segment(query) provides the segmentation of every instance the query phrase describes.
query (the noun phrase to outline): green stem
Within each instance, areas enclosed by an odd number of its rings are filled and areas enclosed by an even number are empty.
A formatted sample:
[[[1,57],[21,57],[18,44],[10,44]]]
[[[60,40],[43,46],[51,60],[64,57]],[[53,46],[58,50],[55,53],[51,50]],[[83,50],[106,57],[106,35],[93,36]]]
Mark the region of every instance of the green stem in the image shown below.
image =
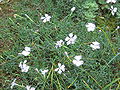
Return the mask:
[[[116,79],[104,87],[102,90],[109,90],[107,88],[113,84],[114,83],[120,80],[120,78],[118,78]]]
[[[35,23],[26,13],[25,15],[31,22]]]
[[[82,68],[81,69],[81,70],[90,76],[101,89],[103,87],[101,86],[100,85],[93,76],[90,75],[87,71]]]
[[[56,74],[54,75],[56,76],[59,87],[59,90],[62,90],[61,87],[59,80]]]
[[[86,86],[89,90],[92,90],[88,84],[83,80],[82,80]]]
[[[78,76],[75,78],[75,80],[66,88],[69,88],[73,85],[76,80],[77,80]]]
[[[116,53],[110,40],[107,34],[104,30],[99,27],[96,27],[99,29],[103,32],[109,44],[112,49],[114,55],[116,55]]]

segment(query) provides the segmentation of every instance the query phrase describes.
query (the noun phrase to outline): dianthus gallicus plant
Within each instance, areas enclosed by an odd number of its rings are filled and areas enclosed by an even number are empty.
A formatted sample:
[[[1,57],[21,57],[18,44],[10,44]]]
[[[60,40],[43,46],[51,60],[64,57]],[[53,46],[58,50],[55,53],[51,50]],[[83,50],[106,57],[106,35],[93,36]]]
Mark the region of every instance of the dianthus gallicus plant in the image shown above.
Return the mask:
[[[0,12],[2,13],[3,17],[0,22],[1,23],[0,27],[2,27],[0,37],[0,49],[1,47],[0,54],[2,70],[2,89],[5,90],[119,90],[120,86],[119,83],[120,79],[119,74],[120,64],[119,60],[120,50],[120,41],[119,37],[120,33],[120,22],[119,24],[120,16],[120,8],[118,4],[120,4],[120,0],[24,0],[12,2],[13,1],[8,0],[8,2],[3,4],[4,0],[0,1],[1,5],[0,8]],[[4,13],[4,5],[10,5],[13,9],[8,9],[15,11],[10,15],[6,16]],[[13,5],[11,6],[11,2]]]

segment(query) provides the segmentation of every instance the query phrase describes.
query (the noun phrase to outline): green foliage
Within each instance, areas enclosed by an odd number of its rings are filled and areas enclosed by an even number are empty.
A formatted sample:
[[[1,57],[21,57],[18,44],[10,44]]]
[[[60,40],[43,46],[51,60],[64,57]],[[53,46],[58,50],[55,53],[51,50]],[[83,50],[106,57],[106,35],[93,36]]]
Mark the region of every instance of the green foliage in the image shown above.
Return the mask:
[[[84,14],[86,19],[91,19],[95,18],[97,14],[96,11],[98,10],[98,6],[96,2],[94,1],[96,0],[86,0],[82,5],[84,12],[83,10],[83,14]]]
[[[96,0],[101,4],[106,4],[105,0]]]
[[[100,9],[100,5],[96,2],[97,0],[15,0],[11,0],[5,4],[1,4],[0,16],[0,51],[1,73],[1,85],[3,90],[10,90],[10,85],[14,78],[17,78],[16,83],[22,86],[15,86],[14,89],[17,90],[24,90],[26,85],[30,85],[37,88],[35,90],[69,90],[67,89],[74,90],[84,90],[91,89],[95,90],[106,89],[106,90],[113,89],[119,89],[119,74],[120,64],[119,60],[120,40],[120,32],[115,28],[120,25],[119,19],[120,15],[119,14],[120,9],[119,2],[113,5],[118,8],[118,12],[113,17],[109,10],[110,4],[106,4],[105,0],[98,0],[98,2],[103,5]],[[65,45],[63,47],[55,49],[55,45],[56,41],[64,40],[67,35],[71,32],[77,36],[77,40],[74,44],[69,46]],[[73,65],[72,61],[76,55],[81,55],[83,56],[82,60],[85,61],[83,65],[79,67]],[[30,66],[30,71],[26,73],[22,73],[20,68],[18,67],[20,62],[25,60],[29,61],[26,64]],[[95,32],[87,32],[85,25],[91,21],[97,25]],[[22,52],[25,46],[31,47],[31,53],[28,57],[23,56],[19,56],[18,53]],[[54,71],[58,66],[59,62],[65,65],[66,71],[60,75]],[[94,40],[100,42],[101,49],[93,51],[89,46]],[[50,22],[43,23],[40,18],[46,13],[53,17]],[[35,72],[35,68],[42,69],[49,69],[49,71],[44,78],[43,74]],[[68,52],[69,58],[64,55],[65,50]],[[76,10],[73,12],[70,11],[72,7],[76,7]],[[106,10],[109,12],[104,12]],[[101,30],[102,32],[98,31]]]
[[[117,7],[117,13],[116,13],[119,19],[120,19],[120,1],[118,0],[118,2],[113,6]]]

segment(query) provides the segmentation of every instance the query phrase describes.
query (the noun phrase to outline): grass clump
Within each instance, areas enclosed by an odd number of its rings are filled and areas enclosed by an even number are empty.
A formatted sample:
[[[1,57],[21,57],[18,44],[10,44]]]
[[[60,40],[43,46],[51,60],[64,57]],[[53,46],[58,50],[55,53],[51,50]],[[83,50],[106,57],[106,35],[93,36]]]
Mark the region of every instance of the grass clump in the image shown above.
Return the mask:
[[[119,24],[119,8],[118,4],[120,3],[119,0],[115,3],[107,3],[104,1],[96,0],[98,1],[92,0],[32,0],[7,0],[9,1],[0,2],[0,48],[1,75],[1,85],[3,90],[8,90],[11,88],[17,90],[21,90],[25,89],[30,90],[30,88],[34,90],[74,90],[72,89],[79,90],[83,89],[98,90],[106,90],[108,89],[119,90],[120,86],[119,83],[120,79],[119,74],[120,64],[119,59],[120,51],[119,53],[120,48],[119,29],[120,31]],[[112,6],[117,7],[117,11],[112,15],[110,8]],[[71,10],[74,6],[75,10]],[[45,18],[45,22],[43,21]]]

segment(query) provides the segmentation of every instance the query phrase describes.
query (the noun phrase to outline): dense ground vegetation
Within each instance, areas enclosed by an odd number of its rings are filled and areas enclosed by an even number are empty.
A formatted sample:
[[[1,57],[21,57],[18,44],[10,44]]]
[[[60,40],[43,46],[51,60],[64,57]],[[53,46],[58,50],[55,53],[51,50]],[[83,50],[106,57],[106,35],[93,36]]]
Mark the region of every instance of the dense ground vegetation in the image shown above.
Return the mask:
[[[120,35],[120,0],[112,0],[115,2],[107,2],[107,0],[4,0],[0,2],[0,53],[1,77],[0,81],[2,90],[10,90],[11,87],[14,90],[30,90],[93,90],[119,90],[120,88]],[[46,13],[47,19],[45,16]]]

